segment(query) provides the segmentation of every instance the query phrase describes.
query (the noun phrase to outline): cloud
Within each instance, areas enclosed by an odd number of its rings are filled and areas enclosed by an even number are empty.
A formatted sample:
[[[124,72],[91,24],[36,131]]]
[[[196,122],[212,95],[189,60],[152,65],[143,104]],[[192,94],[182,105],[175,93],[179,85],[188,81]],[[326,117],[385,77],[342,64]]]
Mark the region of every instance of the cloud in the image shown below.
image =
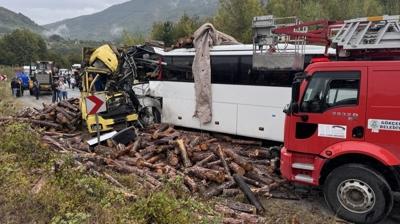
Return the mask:
[[[68,38],[70,37],[69,32],[69,30],[66,24],[63,24],[54,29],[44,31],[43,34],[48,37],[52,35],[58,35],[64,38]]]
[[[0,0],[0,6],[2,6],[16,12],[20,12],[29,17],[38,24],[42,25],[62,20],[67,18],[71,18],[83,15],[91,14],[105,9],[113,5],[128,1],[126,0],[84,0],[86,1],[78,0],[11,0]]]
[[[123,32],[123,28],[119,26],[118,26],[115,24],[113,24],[111,29],[110,32],[113,37],[119,37],[121,36]]]

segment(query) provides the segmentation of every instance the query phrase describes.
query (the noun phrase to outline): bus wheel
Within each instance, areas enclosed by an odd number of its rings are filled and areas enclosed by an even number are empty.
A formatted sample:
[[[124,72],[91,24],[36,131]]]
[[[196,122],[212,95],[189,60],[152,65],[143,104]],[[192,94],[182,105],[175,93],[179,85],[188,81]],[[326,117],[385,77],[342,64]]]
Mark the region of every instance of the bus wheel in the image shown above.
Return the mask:
[[[393,196],[390,187],[384,178],[377,172],[367,166],[360,164],[346,164],[335,169],[329,174],[325,182],[324,191],[325,200],[335,213],[337,215],[341,218],[357,223],[375,223],[385,218],[391,210],[393,206]]]

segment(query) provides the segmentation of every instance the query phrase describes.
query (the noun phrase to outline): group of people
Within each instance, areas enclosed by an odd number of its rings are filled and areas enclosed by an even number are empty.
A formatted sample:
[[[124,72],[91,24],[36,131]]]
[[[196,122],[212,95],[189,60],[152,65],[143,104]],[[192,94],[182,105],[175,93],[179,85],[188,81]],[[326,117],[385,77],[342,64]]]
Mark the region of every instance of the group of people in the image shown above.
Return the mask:
[[[58,102],[63,100],[68,99],[67,90],[67,85],[64,80],[65,79],[61,77],[60,79],[54,81],[51,87],[52,91],[52,101],[53,103]]]

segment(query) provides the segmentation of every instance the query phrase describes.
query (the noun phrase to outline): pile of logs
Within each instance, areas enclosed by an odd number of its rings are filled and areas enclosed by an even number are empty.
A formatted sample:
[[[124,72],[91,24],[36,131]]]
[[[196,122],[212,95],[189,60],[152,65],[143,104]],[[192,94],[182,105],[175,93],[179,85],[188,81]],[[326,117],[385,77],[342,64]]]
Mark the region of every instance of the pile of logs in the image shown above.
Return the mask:
[[[27,108],[21,111],[17,115],[17,119],[26,119],[30,122],[35,126],[41,127],[49,131],[56,131],[71,132],[75,131],[81,127],[81,114],[79,104],[79,99],[75,98],[72,98],[67,100],[59,102],[55,104],[50,104],[48,105],[43,103],[43,109]]]
[[[109,141],[104,145],[99,145],[91,149],[83,141],[81,135],[58,134],[54,132],[45,132],[43,137],[44,141],[62,151],[71,151],[75,153],[78,161],[90,167],[108,167],[118,172],[131,174],[141,178],[141,185],[148,189],[156,189],[162,185],[165,177],[172,180],[179,176],[183,177],[184,187],[190,192],[208,198],[220,195],[228,198],[245,196],[252,205],[239,203],[218,204],[214,209],[226,217],[225,223],[244,223],[256,223],[263,220],[255,212],[263,212],[264,208],[254,195],[272,197],[271,191],[287,188],[287,184],[274,173],[274,162],[268,149],[262,147],[259,141],[233,139],[227,136],[178,130],[169,125],[162,124],[152,126],[138,133],[136,138],[126,145],[119,144]],[[111,179],[113,183],[120,185],[115,179]]]

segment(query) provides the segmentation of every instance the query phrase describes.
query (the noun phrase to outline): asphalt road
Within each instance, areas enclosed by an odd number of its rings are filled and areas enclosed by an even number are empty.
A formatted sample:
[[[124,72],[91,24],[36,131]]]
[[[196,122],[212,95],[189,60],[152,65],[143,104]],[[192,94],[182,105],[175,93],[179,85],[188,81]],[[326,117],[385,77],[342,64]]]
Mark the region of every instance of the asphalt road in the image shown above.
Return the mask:
[[[30,95],[28,90],[24,90],[24,96],[16,98],[16,101],[20,107],[24,108],[25,107],[34,107],[38,109],[42,108],[42,103],[48,104],[52,103],[52,97],[51,93],[45,93],[41,94],[38,100],[33,96]],[[68,87],[67,92],[68,98],[76,98],[80,97],[80,93],[79,89],[76,88],[73,90],[69,88]]]

